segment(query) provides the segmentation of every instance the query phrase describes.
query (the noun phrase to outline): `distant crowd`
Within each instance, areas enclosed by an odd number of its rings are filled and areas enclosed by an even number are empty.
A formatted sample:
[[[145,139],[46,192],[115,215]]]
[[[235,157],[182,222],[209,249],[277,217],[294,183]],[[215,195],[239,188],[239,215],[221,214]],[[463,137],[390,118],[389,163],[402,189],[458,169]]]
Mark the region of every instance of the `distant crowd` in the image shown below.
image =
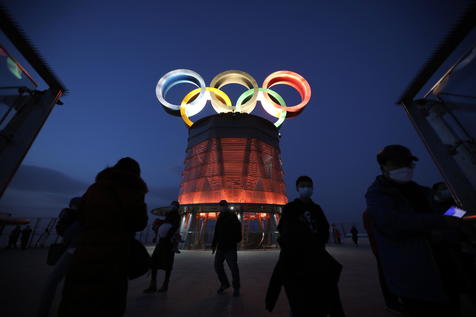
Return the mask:
[[[20,245],[22,250],[28,249],[32,232],[31,226],[27,225],[23,228],[19,225],[17,225],[10,233],[7,248],[9,248],[16,249],[18,244],[18,240],[20,240]]]

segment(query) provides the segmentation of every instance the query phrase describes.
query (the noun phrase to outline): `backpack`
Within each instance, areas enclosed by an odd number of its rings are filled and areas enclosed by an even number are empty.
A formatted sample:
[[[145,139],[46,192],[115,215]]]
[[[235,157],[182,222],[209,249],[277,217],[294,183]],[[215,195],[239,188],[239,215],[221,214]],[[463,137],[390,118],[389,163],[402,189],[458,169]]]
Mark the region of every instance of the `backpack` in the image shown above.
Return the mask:
[[[77,221],[78,215],[78,211],[70,208],[65,208],[60,212],[56,225],[56,232],[62,237],[63,237],[68,227],[76,221]]]

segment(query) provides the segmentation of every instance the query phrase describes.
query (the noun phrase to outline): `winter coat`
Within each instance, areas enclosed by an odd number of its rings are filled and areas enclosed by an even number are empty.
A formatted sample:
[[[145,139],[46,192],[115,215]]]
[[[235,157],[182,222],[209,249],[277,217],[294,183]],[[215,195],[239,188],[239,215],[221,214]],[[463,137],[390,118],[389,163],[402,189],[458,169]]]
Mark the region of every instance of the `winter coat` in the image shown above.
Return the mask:
[[[82,200],[79,217],[82,228],[81,234],[70,270],[66,276],[59,316],[63,317],[84,316],[122,316],[126,306],[129,245],[135,232],[143,230],[147,224],[147,213],[144,201],[147,187],[143,180],[134,174],[113,168],[107,168],[98,174],[95,183],[89,187]]]
[[[237,243],[242,240],[241,224],[236,215],[230,211],[226,211],[219,214],[215,227],[214,235],[212,245],[212,249],[221,249],[219,250],[236,249],[237,247]]]
[[[312,201],[306,204],[299,199],[295,199],[294,201],[287,204],[283,209],[282,216],[278,225],[279,237],[278,241],[280,245],[282,255],[286,260],[289,259],[293,263],[314,261],[321,251],[325,250],[325,245],[328,241],[329,237],[329,224],[325,215],[320,206]],[[306,219],[306,211],[309,211],[310,215],[311,224]],[[310,225],[315,226],[315,232],[312,232]]]
[[[427,301],[441,301],[445,300],[440,277],[433,255],[429,240],[431,230],[443,229],[447,226],[443,216],[416,210],[411,203],[401,192],[395,183],[386,179],[382,176],[378,176],[366,193],[367,208],[368,214],[371,218],[371,229],[377,246],[379,258],[387,285],[392,293],[398,296]],[[414,184],[416,194],[421,195],[421,200],[426,200],[429,207],[433,208],[432,195],[430,189]]]
[[[329,224],[320,206],[311,201],[307,203],[302,202],[299,198],[284,207],[278,227],[280,235],[278,241],[281,248],[280,256],[272,275],[266,296],[266,310],[272,310],[279,295],[281,285],[285,288],[292,311],[306,310],[315,312],[319,316],[329,312],[331,299],[329,289],[336,289],[342,266],[326,251],[325,246],[329,238]]]

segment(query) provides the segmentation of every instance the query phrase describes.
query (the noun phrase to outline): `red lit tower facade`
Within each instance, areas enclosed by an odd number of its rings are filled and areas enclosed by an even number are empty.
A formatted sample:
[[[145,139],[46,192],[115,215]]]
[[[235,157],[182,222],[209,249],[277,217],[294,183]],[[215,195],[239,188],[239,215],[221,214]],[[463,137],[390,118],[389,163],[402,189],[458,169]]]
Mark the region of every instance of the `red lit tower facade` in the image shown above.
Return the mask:
[[[243,234],[242,248],[254,248],[271,247],[276,244],[275,232],[282,206],[287,203],[287,199],[280,156],[278,129],[269,121],[260,117],[244,113],[222,113],[201,119],[193,124],[189,129],[188,143],[179,196],[179,200],[183,214],[182,225],[182,236],[186,239],[185,248],[205,248],[210,245],[213,237],[213,230],[217,215],[219,201],[223,199],[227,200],[242,222]]]

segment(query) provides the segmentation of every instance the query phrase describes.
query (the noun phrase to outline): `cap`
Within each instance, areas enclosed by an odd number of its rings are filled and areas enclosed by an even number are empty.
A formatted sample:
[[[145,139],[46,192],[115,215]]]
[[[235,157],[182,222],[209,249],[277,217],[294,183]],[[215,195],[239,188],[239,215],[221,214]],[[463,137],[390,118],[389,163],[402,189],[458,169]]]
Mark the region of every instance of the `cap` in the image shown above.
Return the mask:
[[[389,161],[406,162],[418,161],[419,159],[411,153],[409,149],[401,145],[388,145],[378,152],[377,156],[377,160],[380,165],[382,165]]]

